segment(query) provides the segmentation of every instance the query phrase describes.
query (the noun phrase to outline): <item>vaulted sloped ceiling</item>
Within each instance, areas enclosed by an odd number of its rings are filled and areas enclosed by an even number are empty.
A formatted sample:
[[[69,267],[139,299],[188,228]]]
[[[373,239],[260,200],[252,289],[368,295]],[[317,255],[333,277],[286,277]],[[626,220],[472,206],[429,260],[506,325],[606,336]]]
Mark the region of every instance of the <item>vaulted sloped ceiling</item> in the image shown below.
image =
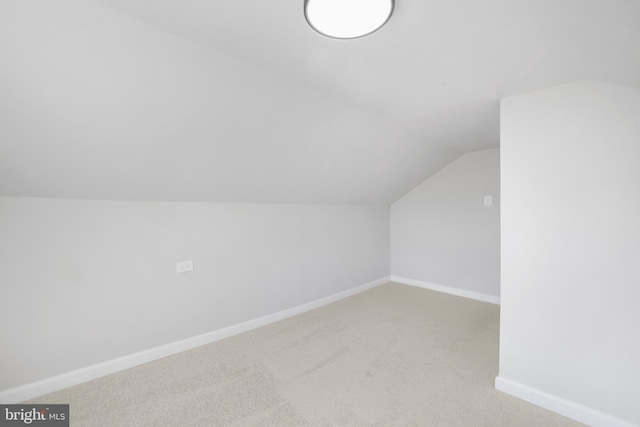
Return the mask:
[[[0,6],[0,195],[132,200],[324,203],[387,203],[393,201],[464,152],[499,146],[499,98],[586,78],[640,87],[640,0],[525,0],[449,1],[397,0],[394,16],[384,29],[362,39],[341,41],[322,37],[308,27],[302,14],[303,0],[2,0]]]

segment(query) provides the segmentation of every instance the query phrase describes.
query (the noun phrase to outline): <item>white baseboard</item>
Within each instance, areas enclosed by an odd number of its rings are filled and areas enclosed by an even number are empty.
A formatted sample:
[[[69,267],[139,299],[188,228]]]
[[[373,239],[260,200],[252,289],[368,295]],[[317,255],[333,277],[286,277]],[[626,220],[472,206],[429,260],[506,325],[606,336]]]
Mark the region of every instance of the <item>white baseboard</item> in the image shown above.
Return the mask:
[[[447,286],[434,284],[392,275],[391,277],[391,281],[403,284],[424,288],[445,293],[477,300],[494,304],[500,304],[500,297],[470,291]]]
[[[136,353],[83,368],[0,392],[0,402],[6,404],[17,403],[108,375],[117,372],[201,346],[279,321],[317,308],[383,284],[390,281],[390,275],[339,293],[288,309],[217,330]]]
[[[543,408],[588,425],[592,427],[638,427],[638,425],[591,408],[559,397],[525,385],[521,383],[499,376],[495,380],[495,388],[498,390]]]

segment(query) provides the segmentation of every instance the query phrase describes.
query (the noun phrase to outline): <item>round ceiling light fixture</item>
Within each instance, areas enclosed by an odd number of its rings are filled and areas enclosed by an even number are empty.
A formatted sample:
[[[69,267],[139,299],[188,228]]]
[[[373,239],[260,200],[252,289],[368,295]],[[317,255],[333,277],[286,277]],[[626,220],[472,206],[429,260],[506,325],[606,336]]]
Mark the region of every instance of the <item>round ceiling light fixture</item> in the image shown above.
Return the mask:
[[[304,10],[306,19],[310,26],[319,33],[332,38],[348,39],[361,37],[372,33],[384,26],[391,16],[394,8],[394,0],[305,0]]]

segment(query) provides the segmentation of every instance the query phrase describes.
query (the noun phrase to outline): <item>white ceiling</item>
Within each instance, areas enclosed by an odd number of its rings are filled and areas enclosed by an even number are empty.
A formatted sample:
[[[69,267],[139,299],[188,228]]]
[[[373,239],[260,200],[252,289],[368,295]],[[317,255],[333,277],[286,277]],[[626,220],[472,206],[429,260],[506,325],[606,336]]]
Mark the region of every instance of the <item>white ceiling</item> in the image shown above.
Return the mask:
[[[132,200],[324,203],[390,203],[464,152],[499,146],[499,98],[582,79],[598,80],[640,87],[640,0],[430,0],[397,0],[393,18],[381,31],[357,40],[337,40],[323,37],[308,27],[303,15],[303,0],[1,0],[0,13],[0,195]]]

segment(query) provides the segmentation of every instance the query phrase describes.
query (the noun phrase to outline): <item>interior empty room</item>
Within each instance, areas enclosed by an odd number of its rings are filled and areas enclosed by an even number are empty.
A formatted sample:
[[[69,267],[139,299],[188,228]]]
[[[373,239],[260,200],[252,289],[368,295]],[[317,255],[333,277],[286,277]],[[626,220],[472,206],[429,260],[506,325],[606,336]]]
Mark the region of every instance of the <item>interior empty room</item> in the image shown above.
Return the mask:
[[[636,0],[524,0],[518,1],[368,0],[228,1],[212,0],[0,0],[0,425],[38,425],[45,416],[76,426],[172,425],[295,426],[639,426],[640,420],[640,2]]]

